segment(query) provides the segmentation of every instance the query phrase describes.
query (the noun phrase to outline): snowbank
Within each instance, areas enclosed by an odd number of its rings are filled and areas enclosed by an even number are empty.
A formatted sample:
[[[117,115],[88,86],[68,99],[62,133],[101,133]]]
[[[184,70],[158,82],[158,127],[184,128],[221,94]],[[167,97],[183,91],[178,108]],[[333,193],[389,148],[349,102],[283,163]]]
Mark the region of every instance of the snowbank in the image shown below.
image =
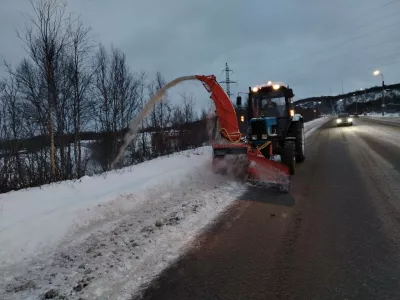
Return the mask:
[[[114,199],[119,195],[135,192],[138,200],[129,202],[128,210],[137,204],[146,188],[162,183],[176,184],[197,168],[209,162],[211,155],[210,148],[205,147],[194,151],[187,151],[167,157],[160,158],[117,171],[109,172],[102,175],[90,177],[86,176],[77,181],[67,181],[59,183],[0,195],[0,265],[12,263],[28,257],[57,243],[74,222],[77,212],[105,203]]]
[[[318,118],[311,121],[307,122],[304,123],[304,129],[306,138],[310,135],[316,130],[326,123],[331,118],[328,116],[323,116],[325,117]]]
[[[400,126],[400,113],[385,113],[385,115],[383,117],[381,113],[377,113],[373,112],[374,113],[368,113],[367,117],[363,115],[359,117],[365,119],[384,124],[388,124],[393,125]]]
[[[38,299],[47,293],[55,293],[70,299],[126,299],[143,284],[148,282],[158,274],[182,253],[198,232],[214,219],[245,190],[245,186],[240,183],[228,180],[224,177],[212,174],[208,167],[204,166],[183,177],[179,183],[164,182],[155,186],[139,197],[134,193],[125,194],[104,205],[79,214],[80,218],[77,228],[69,232],[61,244],[52,249],[53,255],[40,255],[30,262],[15,264],[0,269],[0,289],[7,292],[0,295],[0,299],[14,299],[17,294],[20,299]],[[81,222],[85,220],[90,216],[90,222]],[[185,166],[192,160],[187,159]]]
[[[400,118],[400,113],[385,113],[385,114],[383,117],[381,112],[370,112],[372,113],[367,113],[367,116],[371,117],[384,118]],[[362,114],[361,116],[363,116]]]

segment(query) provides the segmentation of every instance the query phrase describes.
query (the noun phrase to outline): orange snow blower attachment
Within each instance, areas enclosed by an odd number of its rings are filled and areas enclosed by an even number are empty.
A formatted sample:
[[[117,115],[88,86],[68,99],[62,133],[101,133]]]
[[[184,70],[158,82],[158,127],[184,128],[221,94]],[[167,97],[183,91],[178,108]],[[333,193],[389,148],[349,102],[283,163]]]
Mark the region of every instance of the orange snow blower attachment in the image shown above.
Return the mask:
[[[219,132],[220,139],[212,140],[213,156],[213,162],[212,164],[214,172],[229,174],[244,179],[249,182],[257,185],[270,186],[276,186],[284,191],[288,191],[290,180],[290,169],[287,165],[273,160],[273,144],[269,142],[262,145],[262,147],[257,147],[246,141],[246,137],[241,134],[239,130],[239,125],[235,109],[231,101],[223,89],[216,80],[214,75],[207,76],[197,75],[195,77],[202,82],[207,91],[211,93],[210,97],[215,104],[216,109],[217,121],[216,125]],[[264,156],[265,149],[269,149],[268,152],[272,155]],[[263,153],[259,150],[264,149]]]

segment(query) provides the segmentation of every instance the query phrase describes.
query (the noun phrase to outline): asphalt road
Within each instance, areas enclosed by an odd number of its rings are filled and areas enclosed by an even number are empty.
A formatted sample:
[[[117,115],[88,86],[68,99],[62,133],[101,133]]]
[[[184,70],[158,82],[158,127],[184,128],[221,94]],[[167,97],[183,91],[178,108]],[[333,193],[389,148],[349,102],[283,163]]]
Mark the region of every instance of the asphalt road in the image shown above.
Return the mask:
[[[331,121],[314,133],[307,141],[307,160],[299,166],[293,180],[290,194],[285,195],[257,188],[250,188],[218,221],[215,225],[204,233],[190,251],[162,274],[139,296],[133,299],[204,299],[396,299],[400,299],[400,127],[392,127],[357,119],[353,127],[336,128]]]

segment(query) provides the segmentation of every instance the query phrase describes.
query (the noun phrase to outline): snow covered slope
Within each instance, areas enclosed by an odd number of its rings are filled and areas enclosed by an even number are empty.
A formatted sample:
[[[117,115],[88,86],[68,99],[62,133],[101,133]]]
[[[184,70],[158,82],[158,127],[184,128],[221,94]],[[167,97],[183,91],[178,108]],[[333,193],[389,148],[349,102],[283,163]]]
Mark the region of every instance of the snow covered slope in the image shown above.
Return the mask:
[[[78,181],[64,182],[0,195],[0,299],[38,299],[46,295],[55,299],[65,297],[69,299],[126,299],[141,285],[163,270],[170,262],[176,259],[198,232],[218,216],[244,192],[246,186],[228,178],[211,173],[209,166],[211,162],[211,147],[204,147],[153,160],[115,172],[109,172],[103,176],[85,177]],[[305,124],[306,137],[326,122],[328,118],[321,118]]]

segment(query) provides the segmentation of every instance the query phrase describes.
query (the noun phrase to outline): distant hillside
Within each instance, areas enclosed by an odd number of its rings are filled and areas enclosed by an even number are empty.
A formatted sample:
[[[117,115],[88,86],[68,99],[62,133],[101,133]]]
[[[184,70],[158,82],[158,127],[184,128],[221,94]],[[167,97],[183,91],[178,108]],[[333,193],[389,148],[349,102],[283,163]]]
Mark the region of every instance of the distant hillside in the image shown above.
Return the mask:
[[[371,88],[363,90],[359,90],[344,94],[340,94],[335,96],[319,96],[306,98],[295,101],[295,105],[302,107],[313,107],[317,102],[321,102],[320,106],[324,108],[323,110],[332,111],[332,107],[336,110],[346,111],[352,113],[356,112],[356,105],[357,107],[357,112],[361,113],[364,112],[381,111],[382,99],[382,86],[376,86]],[[400,112],[400,84],[386,85],[385,89],[384,104],[385,102],[387,112]]]

